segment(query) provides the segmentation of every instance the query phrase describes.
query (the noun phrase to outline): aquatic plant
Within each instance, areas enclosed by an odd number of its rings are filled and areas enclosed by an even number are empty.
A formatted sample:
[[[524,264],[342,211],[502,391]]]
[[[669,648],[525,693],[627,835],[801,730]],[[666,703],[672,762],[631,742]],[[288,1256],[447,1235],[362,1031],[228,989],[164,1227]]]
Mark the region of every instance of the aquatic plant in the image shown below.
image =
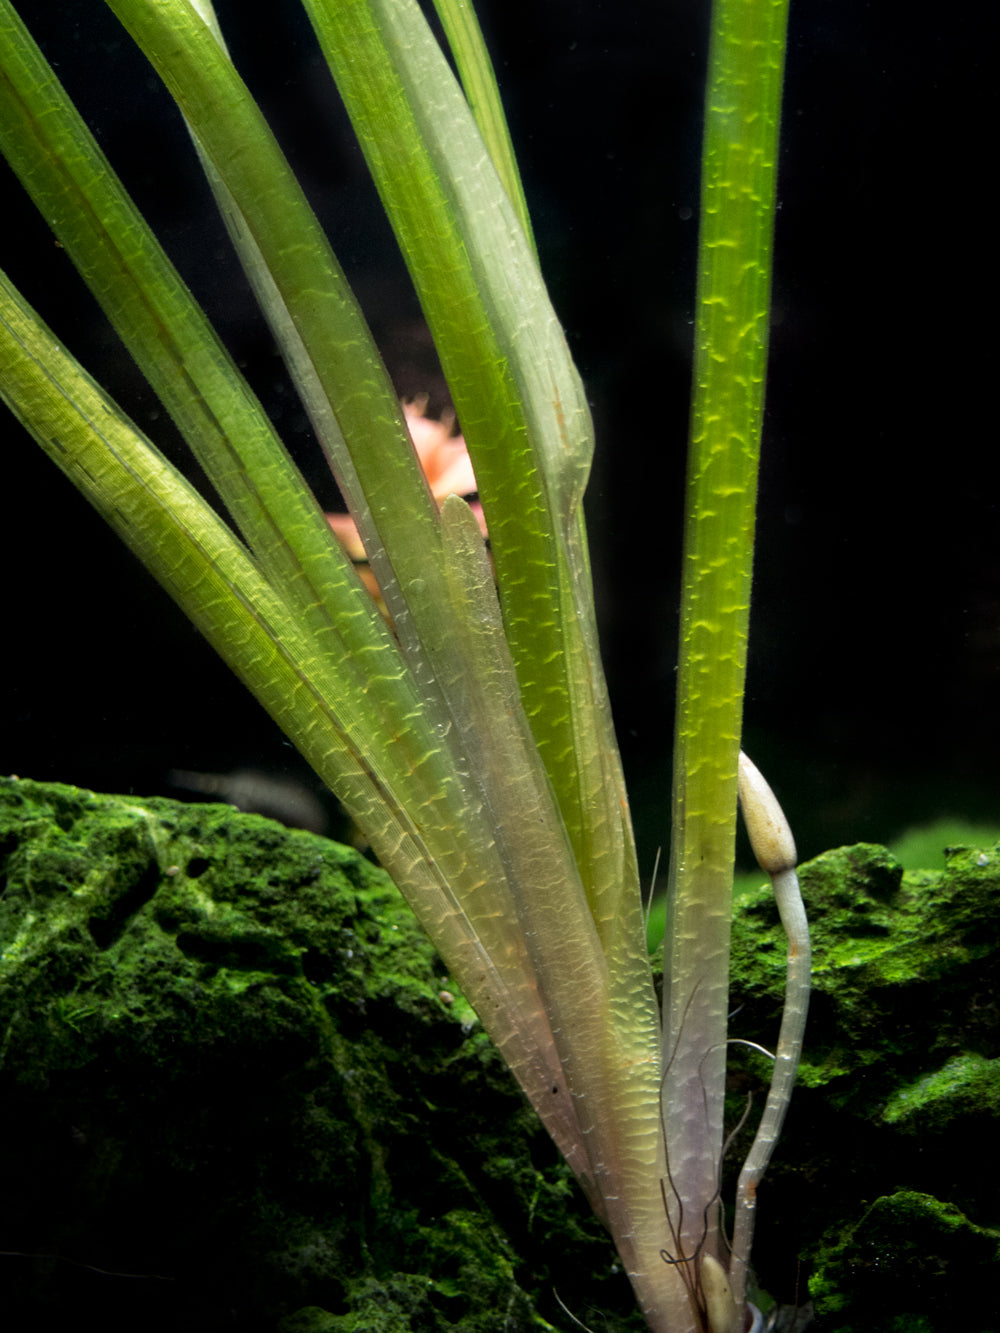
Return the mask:
[[[645,945],[634,842],[598,650],[582,502],[593,446],[587,401],[544,286],[489,60],[468,5],[437,0],[459,83],[415,0],[305,0],[305,6],[350,116],[424,308],[470,453],[491,543],[465,499],[432,497],[384,367],[340,267],[256,105],[230,60],[207,0],[107,0],[179,103],[231,234],[355,522],[389,616],[383,618],[262,409],[122,187],[8,0],[0,0],[2,147],[223,499],[231,524],[208,504],[82,369],[6,281],[0,309],[3,396],[46,451],[147,565],[336,793],[408,899],[611,1233],[652,1330],[741,1330],[756,1186],[778,1131],[794,1074],[808,988],[808,941],[795,886],[792,840],[762,778],[744,764],[743,799],[752,837],[790,930],[790,999],[777,1051],[775,1081],[740,1187],[731,1259],[720,1218],[730,905],[756,480],[766,359],[776,154],[786,12],[785,0],[716,0],[713,19],[706,121],[663,1018]]]

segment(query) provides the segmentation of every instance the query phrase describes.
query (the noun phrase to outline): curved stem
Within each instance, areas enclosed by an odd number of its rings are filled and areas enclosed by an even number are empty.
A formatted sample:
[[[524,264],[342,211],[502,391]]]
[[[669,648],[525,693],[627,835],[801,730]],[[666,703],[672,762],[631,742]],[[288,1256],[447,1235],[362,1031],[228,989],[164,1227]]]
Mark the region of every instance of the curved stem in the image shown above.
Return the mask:
[[[761,866],[770,876],[783,929],[788,939],[785,1000],[772,1080],[758,1130],[739,1177],[729,1278],[734,1301],[739,1309],[745,1301],[746,1279],[754,1227],[757,1189],[781,1131],[795,1081],[804,1038],[810,990],[811,952],[809,929],[795,868],[796,852],[789,827],[773,793],[754,765],[741,753],[740,758],[740,802],[754,852]]]

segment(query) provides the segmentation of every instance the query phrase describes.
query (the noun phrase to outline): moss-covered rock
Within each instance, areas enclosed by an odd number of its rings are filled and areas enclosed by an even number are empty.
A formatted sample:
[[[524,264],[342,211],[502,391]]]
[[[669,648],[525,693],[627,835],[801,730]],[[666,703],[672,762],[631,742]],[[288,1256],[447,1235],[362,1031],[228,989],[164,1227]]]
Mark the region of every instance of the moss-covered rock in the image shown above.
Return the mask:
[[[1000,1179],[995,1145],[1000,1137],[1000,1024],[998,1016],[998,962],[1000,958],[1000,847],[950,848],[944,872],[905,873],[883,848],[861,845],[827,853],[802,868],[801,878],[813,939],[813,987],[804,1061],[781,1143],[761,1188],[755,1260],[763,1285],[786,1303],[815,1299],[818,1333],[950,1333],[958,1327],[976,1333],[1000,1329],[995,1292],[1000,1281]],[[768,1044],[777,1032],[786,948],[768,887],[746,900],[734,924],[733,1034]],[[763,1097],[764,1058],[742,1057],[734,1048],[734,1116],[748,1090]]]
[[[0,780],[0,1128],[7,1148],[0,1171],[0,1244],[7,1324],[37,1331],[98,1323],[110,1333],[222,1333],[505,1333],[570,1324],[553,1292],[596,1333],[642,1328],[608,1243],[465,1002],[387,878],[350,850],[223,807],[97,796],[74,788]],[[997,963],[1000,928],[1000,848],[953,850],[943,873],[905,875],[883,849],[859,845],[820,857],[801,872],[814,935],[815,985],[803,1071],[782,1142],[761,1188],[755,1258],[763,1286],[785,1305],[815,1298],[817,1333],[952,1333],[958,1308],[970,1333],[994,1331],[1000,1215],[994,1147],[1000,1130]],[[786,949],[768,889],[746,898],[734,925],[733,1035],[769,1044],[777,1030]],[[739,1119],[749,1090],[760,1106],[767,1062],[734,1046],[731,1117]]]
[[[612,1250],[489,1042],[391,882],[351,850],[225,807],[99,796],[70,787],[4,779],[0,784],[0,1133],[0,1239],[5,1327],[38,1331],[71,1327],[195,1333],[363,1333],[520,1332],[563,1320],[552,1290],[594,1328],[625,1331],[642,1327]]]

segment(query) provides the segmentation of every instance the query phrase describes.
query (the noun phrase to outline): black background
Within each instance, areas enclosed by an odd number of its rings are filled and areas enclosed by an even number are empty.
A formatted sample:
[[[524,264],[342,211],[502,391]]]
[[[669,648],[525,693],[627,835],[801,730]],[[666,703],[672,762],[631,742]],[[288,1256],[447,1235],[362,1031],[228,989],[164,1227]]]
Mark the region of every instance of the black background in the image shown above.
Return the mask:
[[[941,7],[793,0],[777,220],[774,322],[763,457],[745,743],[781,794],[806,856],[841,841],[886,840],[907,825],[947,813],[998,821],[1000,577],[993,323],[994,207],[987,202],[997,107],[984,5]],[[689,382],[701,108],[707,28],[705,3],[480,0],[480,14],[499,70],[547,278],[592,399],[599,447],[589,499],[603,642],[645,867],[667,831],[683,463]],[[246,765],[310,777],[284,739],[86,504],[5,414],[2,545],[6,610],[0,770],[122,792],[171,794],[169,770],[224,771]],[[312,457],[309,430],[234,262],[176,112],[111,14],[97,0],[37,1],[20,9],[176,263],[214,320],[328,505],[336,492]],[[426,334],[327,74],[297,3],[230,2],[217,5],[237,64],[267,112],[352,278],[400,392],[444,396]],[[16,182],[3,174],[3,264],[48,321],[163,449],[184,458],[171,428]]]

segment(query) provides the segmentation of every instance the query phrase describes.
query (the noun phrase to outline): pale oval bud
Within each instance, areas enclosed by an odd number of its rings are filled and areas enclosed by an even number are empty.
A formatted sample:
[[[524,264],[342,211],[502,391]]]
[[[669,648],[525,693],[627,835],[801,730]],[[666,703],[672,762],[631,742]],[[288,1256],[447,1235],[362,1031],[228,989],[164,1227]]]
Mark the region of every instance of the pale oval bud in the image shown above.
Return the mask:
[[[701,1292],[705,1302],[707,1322],[710,1333],[739,1333],[739,1311],[733,1298],[727,1274],[721,1263],[712,1256],[707,1254],[702,1257],[700,1268]]]
[[[797,861],[796,849],[789,824],[773,792],[757,768],[744,753],[740,752],[738,783],[739,799],[744,821],[753,851],[760,866],[766,873],[773,876],[794,868]]]

